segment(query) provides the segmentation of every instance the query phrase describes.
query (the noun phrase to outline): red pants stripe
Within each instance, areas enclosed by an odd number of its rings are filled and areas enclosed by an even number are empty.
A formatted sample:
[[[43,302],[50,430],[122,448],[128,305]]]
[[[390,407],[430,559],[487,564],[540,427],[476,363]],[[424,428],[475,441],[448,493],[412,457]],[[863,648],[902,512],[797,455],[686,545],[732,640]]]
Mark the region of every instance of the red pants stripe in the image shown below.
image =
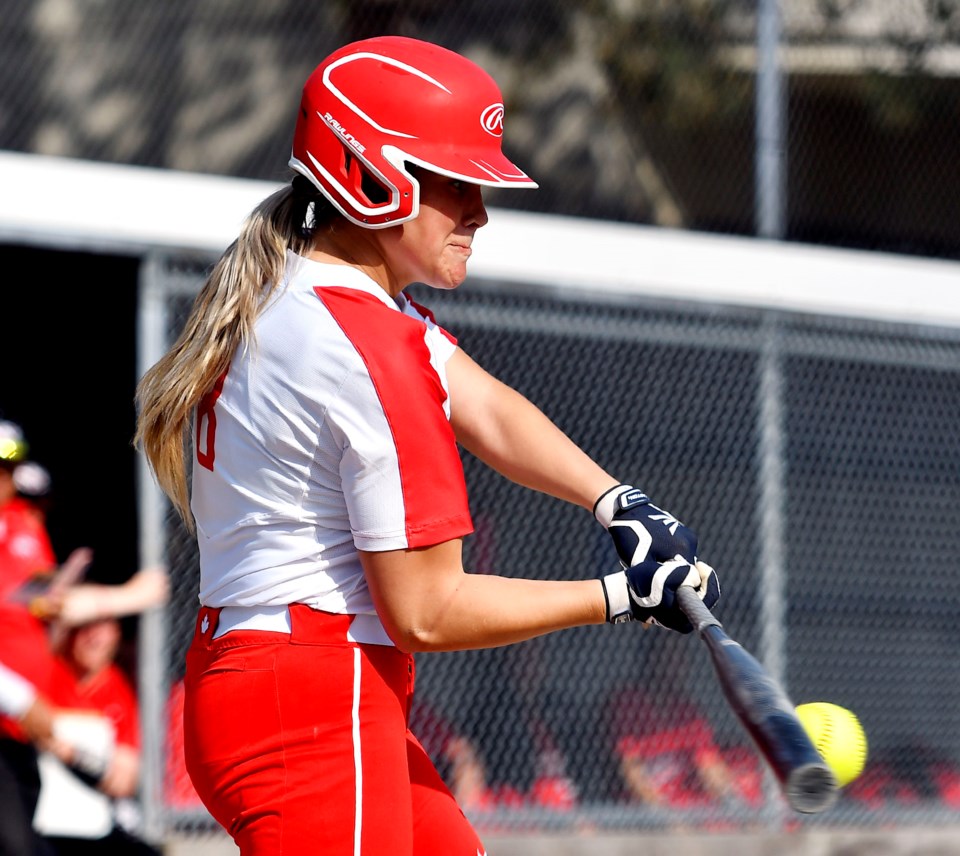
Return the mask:
[[[296,604],[290,608],[292,633],[237,629],[213,640],[219,610],[202,607],[188,656],[185,680],[184,737],[187,768],[196,790],[212,815],[232,836],[244,856],[380,856],[478,856],[485,848],[419,743],[407,728],[407,714],[414,687],[414,659],[390,646],[359,644],[346,640],[351,616],[333,615]]]

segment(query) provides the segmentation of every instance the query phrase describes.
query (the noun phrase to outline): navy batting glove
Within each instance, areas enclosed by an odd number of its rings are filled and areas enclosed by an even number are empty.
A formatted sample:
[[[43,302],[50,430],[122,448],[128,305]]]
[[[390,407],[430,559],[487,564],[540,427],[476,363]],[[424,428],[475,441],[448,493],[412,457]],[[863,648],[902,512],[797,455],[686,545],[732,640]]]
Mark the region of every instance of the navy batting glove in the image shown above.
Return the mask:
[[[637,620],[647,625],[661,626],[683,634],[692,633],[693,627],[677,603],[676,590],[683,585],[691,586],[707,607],[712,608],[720,597],[719,582],[713,568],[703,562],[690,563],[679,556],[665,563],[650,561],[606,576],[601,579],[605,596],[607,621],[614,624]]]
[[[654,505],[645,493],[629,485],[621,484],[605,492],[597,501],[594,507],[594,516],[607,529],[613,540],[617,553],[624,568],[631,568],[650,561],[664,563],[678,556],[692,563],[696,559],[698,540],[696,533],[669,513]]]

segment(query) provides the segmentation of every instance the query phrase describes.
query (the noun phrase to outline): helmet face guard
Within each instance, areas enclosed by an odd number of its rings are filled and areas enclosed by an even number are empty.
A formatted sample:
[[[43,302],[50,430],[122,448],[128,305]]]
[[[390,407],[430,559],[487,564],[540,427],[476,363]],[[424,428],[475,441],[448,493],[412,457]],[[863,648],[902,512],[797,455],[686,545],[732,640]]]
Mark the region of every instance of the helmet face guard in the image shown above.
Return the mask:
[[[407,167],[414,164],[441,175],[485,186],[534,188],[538,185],[501,153],[504,111],[501,92],[491,77],[475,63],[445,48],[415,39],[391,36],[368,39],[342,47],[321,63],[304,84],[289,166],[309,179],[350,221],[367,228],[387,228],[415,218],[419,210],[419,184]]]

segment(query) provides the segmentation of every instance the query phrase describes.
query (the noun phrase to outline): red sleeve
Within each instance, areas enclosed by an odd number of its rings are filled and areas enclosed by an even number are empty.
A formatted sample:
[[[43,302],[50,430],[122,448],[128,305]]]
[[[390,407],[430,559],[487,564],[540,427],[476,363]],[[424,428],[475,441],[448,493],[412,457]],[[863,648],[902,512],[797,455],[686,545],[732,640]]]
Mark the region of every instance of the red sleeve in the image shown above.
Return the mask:
[[[398,457],[405,511],[408,546],[412,548],[432,545],[473,532],[462,465],[453,429],[443,410],[447,394],[430,358],[423,322],[393,310],[366,294],[352,289],[330,287],[316,289],[317,293],[363,360],[389,424]]]
[[[429,319],[445,337],[454,345],[458,344],[457,338],[452,334],[436,322],[436,319],[432,311],[418,302],[411,299],[404,293],[405,297],[411,306],[415,307],[418,312],[424,317]]]

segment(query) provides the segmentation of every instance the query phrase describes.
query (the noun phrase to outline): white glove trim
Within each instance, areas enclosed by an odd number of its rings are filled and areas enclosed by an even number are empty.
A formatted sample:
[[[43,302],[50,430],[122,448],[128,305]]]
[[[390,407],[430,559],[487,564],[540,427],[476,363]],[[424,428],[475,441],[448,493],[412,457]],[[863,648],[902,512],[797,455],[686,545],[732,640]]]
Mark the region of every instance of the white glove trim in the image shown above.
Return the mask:
[[[700,599],[704,601],[708,590],[708,582],[711,576],[715,574],[714,568],[706,563],[698,560],[694,566],[698,572],[699,581],[695,589]],[[719,592],[719,581],[717,581],[717,588]]]
[[[594,515],[598,522],[606,528],[609,528],[613,520],[616,504],[618,499],[621,495],[635,489],[630,485],[622,484],[611,488],[599,497],[594,506]]]
[[[630,596],[638,605],[644,608],[654,608],[661,605],[664,587],[668,577],[680,566],[687,566],[687,573],[679,586],[689,586],[695,589],[701,584],[700,573],[688,562],[678,555],[674,559],[660,565],[651,580],[651,588],[649,594],[642,596],[635,592],[631,591]]]
[[[607,610],[607,621],[611,623],[620,623],[633,620],[632,610],[630,601],[629,588],[625,571],[621,571],[605,575],[601,580],[605,595]]]
[[[636,520],[627,519],[614,521],[609,525],[608,530],[622,528],[627,529],[633,532],[637,540],[637,544],[629,562],[624,562],[621,558],[621,563],[628,567],[638,564],[643,561],[651,547],[653,542],[653,538],[649,531],[645,528],[641,522]]]

